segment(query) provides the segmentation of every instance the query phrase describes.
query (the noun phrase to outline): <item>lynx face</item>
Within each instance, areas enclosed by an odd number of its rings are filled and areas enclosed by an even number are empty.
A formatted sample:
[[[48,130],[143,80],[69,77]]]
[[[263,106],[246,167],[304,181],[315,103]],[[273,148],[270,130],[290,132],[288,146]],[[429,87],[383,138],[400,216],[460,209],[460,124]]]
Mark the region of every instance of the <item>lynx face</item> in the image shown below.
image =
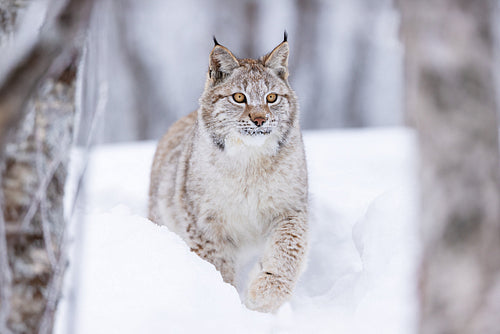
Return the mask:
[[[287,140],[289,129],[295,126],[297,111],[295,94],[288,84],[287,75],[288,44],[285,40],[269,54],[258,60],[235,58],[229,50],[220,45],[216,45],[210,56],[210,65],[207,83],[203,94],[200,100],[201,110],[201,122],[215,144],[223,151],[229,142],[242,142],[249,145],[261,145],[269,142],[277,148]]]

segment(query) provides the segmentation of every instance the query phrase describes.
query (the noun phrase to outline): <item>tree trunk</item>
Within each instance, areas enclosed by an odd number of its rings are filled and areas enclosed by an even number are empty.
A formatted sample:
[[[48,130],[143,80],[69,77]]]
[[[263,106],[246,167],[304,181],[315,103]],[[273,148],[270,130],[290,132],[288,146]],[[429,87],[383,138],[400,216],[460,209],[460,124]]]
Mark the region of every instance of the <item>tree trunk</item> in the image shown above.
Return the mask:
[[[73,137],[73,127],[75,107],[75,80],[80,46],[74,44],[75,37],[82,33],[90,15],[91,1],[69,0],[57,14],[50,13],[37,41],[18,62],[9,69],[5,79],[0,86],[0,156],[4,165],[4,170],[0,179],[3,193],[2,212],[0,219],[0,266],[2,271],[0,279],[0,333],[51,333],[55,311],[60,291],[65,264],[63,199],[68,160]],[[7,145],[7,131],[16,128],[14,141]]]
[[[135,10],[134,6],[137,6],[137,2],[133,0],[113,1],[112,6],[114,14],[113,18],[116,20],[116,28],[119,33],[118,40],[120,52],[123,56],[127,70],[129,71],[132,78],[131,82],[133,94],[132,99],[136,127],[134,129],[136,132],[134,136],[136,140],[144,140],[149,139],[152,134],[158,137],[162,135],[165,130],[165,124],[172,124],[176,121],[175,114],[170,115],[167,111],[166,107],[161,98],[157,83],[146,63],[141,51],[136,48],[133,33],[134,26],[130,24],[130,14]]]
[[[367,73],[369,69],[372,45],[372,38],[370,33],[374,30],[378,7],[381,7],[380,1],[374,0],[366,0],[362,2],[362,9],[358,12],[362,19],[357,21],[353,44],[353,55],[350,64],[350,76],[346,83],[346,95],[344,99],[344,107],[342,108],[344,116],[343,125],[346,127],[362,127],[366,126],[366,118],[368,113],[365,109],[365,88],[367,77]]]
[[[294,0],[293,5],[295,12],[293,19],[297,28],[295,36],[290,36],[290,43],[293,43],[294,50],[293,55],[290,60],[290,73],[293,73],[295,79],[290,80],[303,81],[303,96],[300,105],[301,110],[307,111],[309,126],[321,128],[325,115],[320,115],[321,108],[318,96],[323,96],[327,95],[326,90],[321,83],[321,72],[323,70],[319,56],[321,41],[320,21],[321,19],[321,2],[317,0]],[[330,108],[326,113],[331,113]]]
[[[406,84],[405,107],[417,124],[420,148],[423,255],[420,286],[421,310],[420,333],[499,333],[498,318],[500,307],[500,168],[497,113],[495,97],[492,19],[493,1],[445,0],[423,1],[399,0],[402,17],[401,31],[405,46]]]
[[[63,201],[67,167],[72,140],[75,109],[75,68],[69,67],[60,78],[47,80],[29,106],[30,111],[16,133],[16,139],[14,143],[9,144],[5,153],[5,169],[3,177],[4,205],[4,217],[6,224],[7,252],[12,273],[12,287],[10,301],[11,312],[8,321],[8,328],[17,333],[50,332],[52,325],[62,274],[62,269],[65,265],[63,255],[63,239],[65,227]]]

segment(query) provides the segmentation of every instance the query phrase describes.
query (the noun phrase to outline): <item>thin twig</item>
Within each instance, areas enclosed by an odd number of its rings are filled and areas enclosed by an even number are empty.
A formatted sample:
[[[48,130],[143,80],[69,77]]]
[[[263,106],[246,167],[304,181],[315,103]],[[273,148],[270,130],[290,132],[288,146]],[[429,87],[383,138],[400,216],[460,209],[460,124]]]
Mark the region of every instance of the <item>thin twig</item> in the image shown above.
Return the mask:
[[[10,311],[10,301],[12,280],[10,267],[8,262],[6,233],[3,209],[4,204],[2,187],[0,187],[0,208],[3,208],[0,211],[0,333],[10,333],[7,327],[7,321]],[[0,185],[2,184],[2,176],[0,172]]]
[[[42,231],[45,247],[49,261],[51,265],[52,270],[55,270],[56,262],[51,235],[50,227],[48,226],[47,219],[47,208],[45,200],[41,200],[38,205],[40,212],[40,216]],[[37,174],[37,180],[43,180],[42,169],[42,157],[43,145],[42,141],[40,137],[40,130],[37,126],[38,122],[35,121],[35,130],[36,156],[35,163]],[[53,177],[53,175],[49,177],[50,181]]]
[[[39,334],[49,334],[53,326],[54,318],[63,283],[65,270],[68,259],[66,252],[61,251],[66,248],[67,242],[67,236],[66,229],[63,227],[62,237],[58,245],[57,252],[59,256],[53,268],[53,273],[47,289],[46,305],[43,316],[42,316],[39,328]]]
[[[92,142],[97,126],[97,120],[101,120],[105,112],[108,98],[108,86],[106,82],[100,82],[99,85],[97,102],[94,114],[92,118],[91,125],[87,138],[84,151],[85,153],[84,164],[83,162],[84,167],[79,180],[75,196],[74,196],[70,212],[70,216],[72,216],[75,210],[77,200],[79,192],[81,188],[81,183],[87,170],[88,162],[90,160],[90,156],[89,152],[91,151]]]
[[[69,238],[67,229],[65,225],[62,235],[61,243],[57,243],[61,246],[58,252],[59,258],[49,285],[48,290],[47,305],[40,325],[39,334],[46,334],[52,326],[51,323],[57,304],[64,279],[64,270],[68,261],[68,253],[59,251],[66,248]],[[85,147],[85,155],[83,167],[78,177],[77,187],[75,191],[75,195],[71,204],[70,212],[68,216],[68,220],[72,219],[75,211],[77,199],[83,188],[83,182],[87,169],[92,143],[97,126],[98,120],[102,119],[104,113],[106,108],[108,96],[108,87],[106,82],[102,82],[98,84],[98,91],[96,107],[94,109]]]
[[[77,187],[71,205],[68,216],[68,222],[74,219],[76,205],[80,195],[83,196],[84,186],[84,182],[90,158],[90,153],[95,132],[96,132],[98,121],[102,120],[103,116],[105,112],[108,99],[108,83],[104,81],[98,83],[97,103],[88,111],[91,115],[90,127],[87,134],[84,151],[83,166],[78,177]],[[77,327],[76,318],[76,306],[73,305],[73,307],[69,307],[69,311],[67,317],[66,326],[67,332],[74,332]],[[74,262],[74,274],[77,280],[80,275],[78,275],[81,261],[78,260],[82,258],[82,246],[78,247],[75,247],[75,253],[72,257]],[[81,230],[82,222],[78,221],[77,229],[78,227],[81,233],[77,233],[81,243],[84,233],[83,228]],[[79,288],[78,282],[74,282],[74,287]],[[78,112],[85,112],[81,108]],[[81,69],[86,70],[82,66]],[[67,237],[66,232],[64,237]],[[75,139],[77,136],[75,132]]]
[[[21,225],[22,229],[28,229],[29,225],[35,214],[41,201],[43,200],[46,193],[47,188],[55,173],[57,169],[65,158],[65,152],[61,151],[55,159],[51,161],[49,165],[45,176],[39,185],[32,200],[29,208],[23,218]]]

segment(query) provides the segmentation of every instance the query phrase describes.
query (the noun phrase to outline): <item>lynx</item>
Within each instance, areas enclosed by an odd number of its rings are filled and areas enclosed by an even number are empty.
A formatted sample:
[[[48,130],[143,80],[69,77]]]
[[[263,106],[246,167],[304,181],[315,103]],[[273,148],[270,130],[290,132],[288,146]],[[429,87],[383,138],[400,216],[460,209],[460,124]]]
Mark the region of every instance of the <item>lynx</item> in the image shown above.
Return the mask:
[[[224,281],[232,284],[239,290],[244,303],[248,308],[263,312],[274,312],[290,297],[303,267],[307,245],[308,215],[308,196],[307,173],[304,149],[299,123],[299,114],[296,97],[288,82],[288,62],[289,48],[286,33],[284,40],[270,53],[259,59],[238,59],[214,38],[215,45],[209,56],[209,67],[204,91],[199,101],[199,109],[176,122],[159,142],[152,165],[149,202],[149,219],[179,234],[196,254],[213,264],[220,272]]]

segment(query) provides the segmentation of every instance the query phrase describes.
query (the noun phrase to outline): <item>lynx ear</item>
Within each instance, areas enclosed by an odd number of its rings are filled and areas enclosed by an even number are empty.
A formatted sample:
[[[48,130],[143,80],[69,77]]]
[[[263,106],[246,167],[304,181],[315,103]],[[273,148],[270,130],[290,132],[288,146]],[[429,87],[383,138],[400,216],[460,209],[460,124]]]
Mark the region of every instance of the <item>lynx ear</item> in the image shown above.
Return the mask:
[[[287,35],[285,31],[284,37],[284,41],[280,44],[270,53],[263,57],[263,62],[265,66],[275,71],[278,76],[284,80],[287,80],[288,76],[288,64],[289,48],[287,40]]]
[[[225,47],[219,44],[214,36],[214,41],[215,45],[213,49],[210,54],[209,63],[209,78],[215,83],[223,79],[227,76],[230,75],[235,68],[239,67],[239,63],[235,56]]]

